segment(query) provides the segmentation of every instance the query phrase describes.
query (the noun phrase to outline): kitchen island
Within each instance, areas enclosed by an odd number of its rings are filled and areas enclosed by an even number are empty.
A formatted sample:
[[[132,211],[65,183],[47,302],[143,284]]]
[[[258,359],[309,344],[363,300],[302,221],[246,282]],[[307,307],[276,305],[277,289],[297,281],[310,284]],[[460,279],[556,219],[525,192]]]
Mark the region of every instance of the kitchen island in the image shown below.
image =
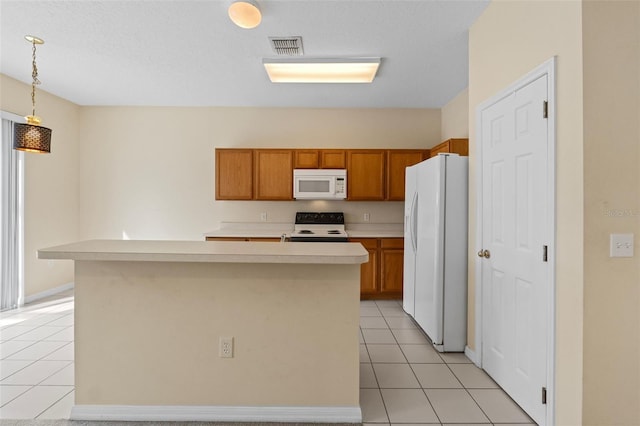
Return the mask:
[[[38,254],[41,259],[70,259],[75,261],[75,403],[70,418],[81,420],[225,421],[284,422],[360,422],[359,391],[359,309],[360,265],[369,259],[366,250],[357,243],[300,243],[92,240],[39,250]]]

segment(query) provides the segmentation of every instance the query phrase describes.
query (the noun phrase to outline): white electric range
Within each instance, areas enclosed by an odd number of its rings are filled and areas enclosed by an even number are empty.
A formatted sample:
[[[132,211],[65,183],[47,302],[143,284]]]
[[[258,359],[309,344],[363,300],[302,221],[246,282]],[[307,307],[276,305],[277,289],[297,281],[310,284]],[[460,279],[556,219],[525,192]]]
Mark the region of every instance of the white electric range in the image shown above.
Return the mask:
[[[297,212],[293,232],[290,236],[290,241],[295,242],[348,242],[348,236],[345,230],[344,214],[341,212]]]

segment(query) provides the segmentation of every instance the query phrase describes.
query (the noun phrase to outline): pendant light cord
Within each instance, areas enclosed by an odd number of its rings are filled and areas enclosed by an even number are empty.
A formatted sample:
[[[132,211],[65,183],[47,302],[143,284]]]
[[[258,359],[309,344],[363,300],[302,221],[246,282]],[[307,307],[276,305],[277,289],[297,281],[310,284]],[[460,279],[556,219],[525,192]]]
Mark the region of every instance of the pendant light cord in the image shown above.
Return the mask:
[[[31,95],[32,101],[32,116],[35,116],[35,86],[41,83],[40,82],[37,77],[38,77],[38,72],[36,62],[36,43],[34,39],[33,43],[32,54],[32,78],[33,78]]]

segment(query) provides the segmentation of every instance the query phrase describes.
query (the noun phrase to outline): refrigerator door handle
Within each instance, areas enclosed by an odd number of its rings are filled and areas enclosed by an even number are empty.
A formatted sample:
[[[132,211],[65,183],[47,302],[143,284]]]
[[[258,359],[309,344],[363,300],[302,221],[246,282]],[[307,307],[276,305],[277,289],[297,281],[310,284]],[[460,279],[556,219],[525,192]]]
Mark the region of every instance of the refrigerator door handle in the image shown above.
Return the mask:
[[[411,213],[410,225],[411,229],[410,236],[411,234],[411,241],[414,253],[417,252],[417,214],[418,198],[418,194],[419,193],[415,192],[412,200]]]

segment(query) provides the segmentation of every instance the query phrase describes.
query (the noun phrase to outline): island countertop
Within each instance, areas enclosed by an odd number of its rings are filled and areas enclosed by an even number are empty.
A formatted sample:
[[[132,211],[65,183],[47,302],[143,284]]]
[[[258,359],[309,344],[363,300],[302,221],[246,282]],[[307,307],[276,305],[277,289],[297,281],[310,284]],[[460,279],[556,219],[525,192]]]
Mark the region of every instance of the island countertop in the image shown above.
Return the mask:
[[[173,241],[151,240],[87,240],[38,250],[38,259],[67,259],[85,261],[135,261],[237,263],[321,264],[359,264],[368,262],[368,253],[360,243],[255,242],[213,241]]]

